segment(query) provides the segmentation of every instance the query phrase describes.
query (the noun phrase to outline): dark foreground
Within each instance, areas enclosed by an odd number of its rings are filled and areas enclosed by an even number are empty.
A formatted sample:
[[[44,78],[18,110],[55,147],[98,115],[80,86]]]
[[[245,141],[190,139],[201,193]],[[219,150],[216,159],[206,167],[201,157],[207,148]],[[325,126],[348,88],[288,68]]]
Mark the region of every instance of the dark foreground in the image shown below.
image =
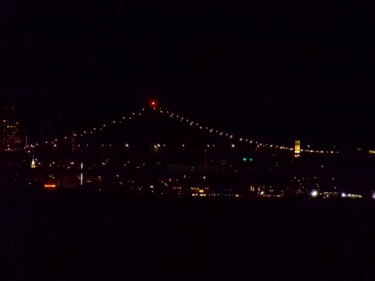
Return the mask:
[[[375,268],[375,202],[355,201],[291,201],[195,200],[156,198],[138,198],[112,194],[59,193],[53,192],[18,192],[0,191],[0,197],[2,273],[9,276],[1,280],[18,280],[22,278],[37,280],[44,278],[51,280],[130,280],[206,280],[215,279],[236,280],[254,276],[258,279],[289,280],[374,280],[371,268]]]

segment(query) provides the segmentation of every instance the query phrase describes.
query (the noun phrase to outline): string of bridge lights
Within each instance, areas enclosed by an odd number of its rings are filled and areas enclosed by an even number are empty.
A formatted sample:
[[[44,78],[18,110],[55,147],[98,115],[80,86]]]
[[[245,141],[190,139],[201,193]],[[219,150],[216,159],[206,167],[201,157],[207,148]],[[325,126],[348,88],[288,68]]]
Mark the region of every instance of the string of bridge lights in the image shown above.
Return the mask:
[[[198,128],[200,130],[208,132],[208,133],[217,135],[221,137],[226,138],[233,141],[237,141],[241,143],[255,144],[258,147],[273,148],[282,150],[287,151],[294,151],[294,147],[289,147],[282,145],[277,145],[265,143],[260,142],[252,140],[248,138],[236,136],[233,134],[215,129],[201,124],[195,121],[180,115],[156,106],[156,103],[151,104],[153,109],[156,110],[163,115],[175,120],[188,124],[189,126]],[[301,152],[321,154],[338,154],[338,151],[330,150],[322,150],[304,149],[300,149]]]
[[[171,119],[179,121],[188,125],[218,136],[230,140],[233,142],[237,141],[241,143],[255,144],[258,147],[268,148],[275,149],[279,149],[285,151],[294,151],[294,148],[282,145],[278,145],[259,142],[245,137],[240,137],[230,133],[215,129],[211,127],[202,125],[198,122],[175,113],[157,106],[157,101],[150,101],[150,108],[161,114],[161,115],[169,117]],[[143,115],[147,108],[143,108],[137,112],[132,112],[131,114],[123,116],[118,120],[112,120],[111,122],[103,123],[99,126],[89,129],[74,133],[70,136],[66,135],[62,137],[44,141],[33,144],[28,145],[24,148],[34,148],[44,144],[47,145],[52,145],[56,147],[59,142],[69,140],[72,138],[82,137],[95,134],[103,131],[108,128],[112,125],[119,125],[124,123],[135,119]],[[330,150],[322,150],[304,149],[300,149],[301,152],[309,153],[324,154],[338,154],[338,151]]]
[[[93,127],[90,129],[83,130],[79,132],[75,133],[75,132],[71,135],[70,136],[66,135],[62,137],[53,139],[51,140],[47,140],[33,144],[28,145],[24,148],[34,148],[44,144],[45,145],[52,145],[56,147],[59,142],[70,140],[72,138],[82,137],[96,134],[97,133],[104,131],[106,129],[111,127],[111,125],[117,125],[122,124],[128,121],[134,120],[138,117],[142,116],[146,109],[142,108],[141,110],[137,112],[133,112],[129,115],[122,116],[121,119],[117,120],[113,120],[109,122],[105,123],[103,123],[97,127]]]

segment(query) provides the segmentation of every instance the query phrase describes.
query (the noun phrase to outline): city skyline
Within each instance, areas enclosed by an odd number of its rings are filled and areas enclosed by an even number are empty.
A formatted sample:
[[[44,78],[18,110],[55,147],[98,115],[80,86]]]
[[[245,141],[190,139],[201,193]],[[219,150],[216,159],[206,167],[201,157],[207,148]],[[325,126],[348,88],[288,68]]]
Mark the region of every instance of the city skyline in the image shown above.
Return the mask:
[[[186,116],[219,130],[228,132],[265,143],[271,143],[275,145],[280,145],[293,146],[295,139],[302,139],[305,149],[312,147],[328,149],[339,147],[346,149],[353,149],[360,148],[373,150],[374,145],[371,142],[371,134],[368,141],[342,141],[340,134],[335,137],[329,137],[319,134],[319,130],[315,131],[310,131],[316,136],[311,138],[311,134],[305,132],[297,134],[287,126],[292,126],[288,122],[284,123],[283,131],[279,130],[273,133],[265,132],[273,126],[265,120],[258,121],[253,124],[249,124],[248,130],[244,130],[243,124],[230,123],[231,119],[227,120],[227,122],[219,123],[221,119],[211,114],[210,123],[204,120],[200,120],[193,117],[201,114],[195,110],[190,112],[185,110]],[[34,120],[27,119],[27,112],[18,110],[12,105],[15,110],[17,124],[22,128],[19,132],[21,139],[25,139],[26,135],[37,142],[39,137],[46,134],[53,138],[58,138],[64,135],[79,131],[87,130],[104,122],[110,122],[114,119],[120,119],[125,114],[119,110],[111,112],[105,110],[101,107],[96,107],[96,116],[92,119],[93,109],[80,110],[76,111],[71,108],[66,109],[65,113],[56,112],[52,113],[47,110],[44,115],[40,113],[39,117]],[[148,107],[149,99],[143,99],[142,107]],[[363,137],[359,131],[359,140]],[[136,107],[127,111],[130,112]],[[70,114],[65,114],[68,110]],[[291,123],[296,120],[291,120]],[[265,128],[258,127],[265,126]]]
[[[166,182],[178,175],[172,193],[181,192],[189,196],[191,191],[196,195],[199,188],[210,188],[203,192],[208,196],[263,197],[279,198],[295,194],[303,199],[307,196],[329,198],[338,198],[340,194],[344,198],[369,198],[373,189],[373,180],[372,169],[374,162],[374,150],[360,149],[343,149],[339,147],[316,147],[301,143],[301,140],[295,140],[294,145],[266,143],[230,132],[218,130],[198,121],[160,107],[158,100],[149,100],[147,106],[131,112],[118,119],[111,120],[83,130],[71,132],[57,137],[44,132],[38,141],[29,141],[25,148],[20,146],[17,150],[4,149],[2,153],[5,158],[2,163],[8,175],[1,184],[12,185],[16,183],[37,188],[43,185],[55,188],[90,187],[86,190],[100,191],[104,188],[134,193],[134,189],[145,194],[157,192],[154,186],[158,186],[158,195],[169,194],[171,188]],[[180,191],[182,182],[184,187]]]
[[[372,280],[374,264],[375,206],[375,45],[372,36],[375,24],[373,3],[360,1],[354,3],[320,0],[286,3],[279,1],[176,1],[122,0],[26,1],[0,1],[0,197],[2,273],[15,279],[104,280],[120,279],[153,280],[245,279],[278,280]]]

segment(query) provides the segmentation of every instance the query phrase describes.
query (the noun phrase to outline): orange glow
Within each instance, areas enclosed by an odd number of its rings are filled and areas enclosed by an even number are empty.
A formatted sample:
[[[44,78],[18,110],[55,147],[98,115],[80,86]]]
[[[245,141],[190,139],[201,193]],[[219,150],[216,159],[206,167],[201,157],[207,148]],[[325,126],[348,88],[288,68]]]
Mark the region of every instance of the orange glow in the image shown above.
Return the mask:
[[[57,187],[57,185],[53,183],[48,183],[44,184],[44,189],[50,189],[48,190],[52,189],[56,189]]]

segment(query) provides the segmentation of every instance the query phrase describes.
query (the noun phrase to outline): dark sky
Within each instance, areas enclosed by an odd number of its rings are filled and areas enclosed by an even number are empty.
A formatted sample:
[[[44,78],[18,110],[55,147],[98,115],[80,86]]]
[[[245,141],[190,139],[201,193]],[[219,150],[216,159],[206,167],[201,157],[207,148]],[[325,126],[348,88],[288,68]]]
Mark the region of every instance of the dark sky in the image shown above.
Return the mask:
[[[34,130],[50,120],[57,126],[68,128],[78,127],[127,112],[146,103],[146,97],[158,97],[161,105],[219,128],[225,128],[266,141],[290,141],[297,137],[317,145],[337,143],[353,145],[375,145],[374,76],[373,9],[368,5],[356,2],[348,6],[330,1],[304,1],[298,4],[282,4],[277,1],[209,1],[204,4],[192,1],[110,1],[67,1],[63,4],[29,1],[4,1],[0,10],[0,78],[1,104],[14,103],[19,109],[25,126]]]

